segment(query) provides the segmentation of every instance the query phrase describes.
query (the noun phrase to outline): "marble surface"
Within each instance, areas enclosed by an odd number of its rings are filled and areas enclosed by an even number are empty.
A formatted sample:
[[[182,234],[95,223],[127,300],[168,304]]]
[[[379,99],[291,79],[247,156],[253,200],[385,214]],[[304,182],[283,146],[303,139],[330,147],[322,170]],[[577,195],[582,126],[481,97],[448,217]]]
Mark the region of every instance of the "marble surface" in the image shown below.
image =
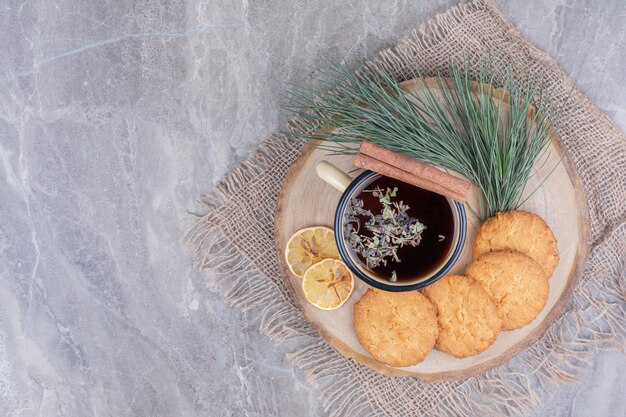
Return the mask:
[[[423,1],[370,1],[138,0],[134,1],[4,0],[0,5],[0,36],[4,47],[0,59],[0,416],[322,416],[315,389],[284,357],[290,345],[276,346],[259,332],[253,317],[245,317],[215,293],[208,275],[194,271],[181,238],[193,220],[186,214],[199,194],[210,190],[221,177],[243,160],[287,117],[280,107],[286,82],[302,83],[315,75],[319,52],[361,59],[396,41],[423,20],[455,3],[451,0]],[[625,1],[532,0],[524,2],[498,1],[502,10],[534,43],[552,55],[594,101],[626,130],[626,5]],[[593,365],[580,384],[560,387],[534,412],[538,416],[626,416],[623,387],[626,383],[626,360],[621,353],[607,352],[594,355]]]

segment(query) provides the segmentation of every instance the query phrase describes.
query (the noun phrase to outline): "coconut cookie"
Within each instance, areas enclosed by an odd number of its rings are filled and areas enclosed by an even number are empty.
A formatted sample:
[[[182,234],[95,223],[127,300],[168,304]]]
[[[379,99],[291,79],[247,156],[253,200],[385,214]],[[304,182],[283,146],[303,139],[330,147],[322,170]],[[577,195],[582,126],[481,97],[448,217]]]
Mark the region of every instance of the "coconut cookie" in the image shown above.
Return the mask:
[[[428,299],[416,291],[397,293],[369,289],[354,306],[354,328],[358,339],[362,346],[378,361],[394,367],[403,367],[417,364],[422,361],[435,345],[438,333],[438,327],[434,307]]]
[[[500,212],[493,217],[485,221],[481,227],[473,247],[473,258],[477,259],[487,252],[503,250],[514,250],[525,254],[535,260],[543,269],[546,278],[550,277],[558,264],[559,256],[556,238],[550,228],[541,217],[526,211],[518,210],[514,211]]]
[[[465,274],[480,283],[495,303],[504,330],[513,330],[524,326],[533,321],[545,305],[549,294],[549,285],[540,266],[531,258],[521,253],[513,251],[498,251],[486,253],[471,264]]]
[[[421,291],[433,303],[438,317],[439,333],[435,348],[443,352],[462,358],[478,354],[490,346],[495,340],[499,332],[501,325],[496,305],[481,285],[471,278],[455,275],[447,275]]]

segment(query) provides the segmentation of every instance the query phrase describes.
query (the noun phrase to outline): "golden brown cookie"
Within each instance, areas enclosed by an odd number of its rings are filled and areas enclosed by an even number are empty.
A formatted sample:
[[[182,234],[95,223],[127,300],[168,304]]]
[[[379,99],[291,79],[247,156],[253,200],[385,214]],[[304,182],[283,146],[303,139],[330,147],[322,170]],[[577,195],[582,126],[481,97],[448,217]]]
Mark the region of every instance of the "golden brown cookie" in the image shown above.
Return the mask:
[[[474,279],[481,284],[495,303],[504,330],[513,330],[524,326],[533,321],[545,305],[549,294],[549,285],[540,266],[531,258],[519,252],[509,250],[505,251],[488,252],[473,262],[466,271],[466,275]]]
[[[552,231],[542,218],[530,212],[515,210],[517,211],[500,212],[483,223],[473,246],[473,256],[475,260],[487,252],[509,249],[524,253],[536,261],[543,269],[548,280],[559,262],[559,254],[556,239]]]
[[[471,278],[455,275],[447,275],[421,291],[433,303],[438,317],[439,333],[435,347],[439,350],[453,355],[460,358],[476,355],[484,350],[494,342],[499,332],[501,325],[496,305],[481,285]]]
[[[437,338],[438,328],[434,307],[428,299],[416,291],[395,293],[369,289],[354,306],[354,328],[358,339],[362,346],[378,361],[392,366],[399,367],[414,365],[422,361],[434,346]]]

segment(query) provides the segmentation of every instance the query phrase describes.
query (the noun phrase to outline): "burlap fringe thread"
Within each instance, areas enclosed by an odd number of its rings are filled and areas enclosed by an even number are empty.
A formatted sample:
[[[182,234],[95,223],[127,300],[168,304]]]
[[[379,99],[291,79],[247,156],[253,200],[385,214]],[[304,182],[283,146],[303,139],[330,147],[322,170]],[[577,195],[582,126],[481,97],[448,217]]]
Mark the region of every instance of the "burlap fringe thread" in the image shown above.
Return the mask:
[[[581,281],[575,289],[570,302],[557,320],[534,345],[507,363],[478,376],[464,380],[429,384],[407,377],[387,377],[342,356],[326,343],[300,312],[284,283],[275,260],[272,227],[277,193],[289,167],[301,151],[302,143],[290,141],[280,134],[275,134],[266,140],[257,153],[220,183],[216,192],[200,201],[207,211],[189,232],[187,242],[196,248],[195,259],[199,268],[213,272],[216,286],[233,305],[258,317],[261,332],[280,344],[291,341],[303,347],[289,355],[289,359],[305,372],[306,378],[320,389],[321,407],[331,416],[431,415],[444,416],[471,415],[494,416],[528,413],[557,384],[574,382],[589,365],[592,351],[613,348],[622,350],[626,331],[624,264],[623,244],[626,240],[626,223],[623,216],[592,233],[593,247]],[[476,12],[490,13],[509,25],[492,4],[480,0],[471,3],[461,4],[434,18],[395,48],[382,51],[378,59],[367,64],[394,70],[400,79],[417,51],[434,47],[469,14]],[[279,184],[269,191],[272,204],[259,216],[261,238],[269,250],[261,256],[270,261],[269,265],[237,245],[242,213],[249,209],[244,200],[255,192],[256,180],[271,176],[276,178]],[[316,128],[294,118],[286,125],[289,130],[310,131]]]

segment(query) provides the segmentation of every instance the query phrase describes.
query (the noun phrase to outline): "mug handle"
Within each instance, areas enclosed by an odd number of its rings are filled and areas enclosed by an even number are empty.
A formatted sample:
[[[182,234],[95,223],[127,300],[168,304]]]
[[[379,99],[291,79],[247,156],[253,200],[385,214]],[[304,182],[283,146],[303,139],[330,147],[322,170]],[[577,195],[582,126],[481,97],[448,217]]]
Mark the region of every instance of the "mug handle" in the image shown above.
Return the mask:
[[[343,193],[347,188],[353,179],[346,173],[335,166],[324,160],[319,162],[316,166],[316,172],[319,177],[327,183],[332,186],[339,191]]]

